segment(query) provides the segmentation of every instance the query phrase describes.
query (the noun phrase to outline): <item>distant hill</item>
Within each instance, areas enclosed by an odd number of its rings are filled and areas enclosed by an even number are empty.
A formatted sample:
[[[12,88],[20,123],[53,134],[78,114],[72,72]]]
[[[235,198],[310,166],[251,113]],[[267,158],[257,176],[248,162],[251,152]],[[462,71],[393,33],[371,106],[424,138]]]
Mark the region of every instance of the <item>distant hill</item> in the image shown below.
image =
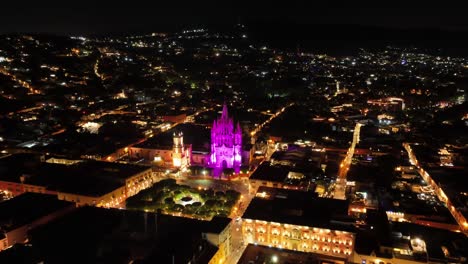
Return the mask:
[[[257,23],[248,25],[251,37],[259,41],[266,41],[274,47],[290,49],[297,49],[316,52],[348,54],[353,53],[359,48],[382,48],[388,45],[392,45],[410,47],[412,46],[426,49],[430,52],[454,56],[468,56],[468,32],[460,31],[445,31],[434,29],[414,29],[408,30],[373,27],[356,25],[323,25],[315,24],[311,25],[273,22],[274,23]]]

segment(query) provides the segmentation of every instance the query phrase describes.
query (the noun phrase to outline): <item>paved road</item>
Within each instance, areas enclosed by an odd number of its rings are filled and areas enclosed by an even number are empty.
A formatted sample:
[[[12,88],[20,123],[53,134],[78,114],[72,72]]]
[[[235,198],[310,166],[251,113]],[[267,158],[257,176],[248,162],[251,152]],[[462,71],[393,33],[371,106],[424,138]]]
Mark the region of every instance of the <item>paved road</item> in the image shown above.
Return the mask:
[[[363,124],[357,123],[356,124],[353,135],[353,140],[351,145],[343,161],[341,162],[339,172],[338,172],[336,184],[335,189],[334,198],[339,199],[346,199],[346,194],[345,196],[346,188],[346,183],[347,183],[346,179],[349,168],[351,164],[355,149],[355,146],[359,143],[360,137],[360,129],[362,125]]]
[[[231,240],[232,244],[231,253],[227,259],[225,264],[236,264],[242,255],[247,245],[248,244],[244,244],[244,242],[242,238],[242,235],[241,220],[234,220],[231,229],[232,227],[231,234]]]
[[[276,113],[271,115],[269,119],[268,119],[258,126],[253,130],[252,129],[251,134],[250,132],[251,137],[255,137],[255,136],[263,127],[269,123],[284,112],[285,110],[295,104],[296,103],[291,103],[277,111]]]
[[[464,219],[459,217],[459,215],[463,215],[457,210],[457,207],[453,206],[447,196],[444,192],[442,188],[440,188],[430,175],[420,164],[411,147],[410,143],[404,143],[403,145],[408,154],[410,162],[412,165],[416,166],[417,169],[422,178],[431,186],[432,186],[435,191],[435,193],[440,201],[444,203],[449,210],[452,215],[459,225],[461,230],[468,235],[468,222]]]

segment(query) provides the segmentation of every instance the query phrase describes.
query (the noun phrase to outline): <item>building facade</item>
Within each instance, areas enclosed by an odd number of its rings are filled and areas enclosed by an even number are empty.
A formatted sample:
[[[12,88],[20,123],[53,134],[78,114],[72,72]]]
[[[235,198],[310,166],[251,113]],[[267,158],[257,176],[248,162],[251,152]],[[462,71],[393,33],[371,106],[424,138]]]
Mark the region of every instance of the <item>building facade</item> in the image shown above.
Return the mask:
[[[143,159],[149,162],[162,167],[171,168],[183,168],[189,166],[192,162],[192,144],[184,144],[183,133],[181,132],[175,132],[172,137],[172,146],[168,144],[166,145],[157,145],[153,146],[137,144],[137,145],[129,147],[129,157],[133,159]]]
[[[191,148],[186,148],[186,147],[183,142],[183,136],[182,132],[177,132],[179,133],[174,133],[173,138],[172,162],[173,167],[179,168],[183,167],[182,168],[186,167],[190,165],[190,154],[189,149]]]
[[[274,247],[313,253],[343,257],[344,258],[349,258],[353,252],[354,234],[350,232],[320,228],[309,226],[296,225],[259,220],[251,219],[243,219],[242,226],[243,237],[247,243],[257,244]]]
[[[150,167],[126,164],[87,160],[74,160],[55,158],[51,158],[43,161],[37,161],[35,169],[22,174],[18,177],[5,175],[0,176],[0,190],[3,190],[14,197],[27,192],[56,195],[58,199],[75,203],[79,206],[88,205],[102,207],[120,207],[125,199],[136,194],[140,191],[149,187],[157,180]],[[11,163],[20,157],[10,156]],[[21,169],[27,170],[21,165],[16,165]]]
[[[224,104],[221,117],[214,121],[211,131],[211,144],[210,165],[215,168],[233,168],[237,173],[240,169],[242,158],[241,159],[242,152],[242,133],[239,122],[235,128],[233,119],[228,116],[228,110],[226,105]]]
[[[242,236],[245,243],[262,245],[268,247],[298,251],[326,256],[339,259],[327,263],[348,263],[354,251],[355,237],[354,221],[348,217],[349,201],[317,197],[314,193],[294,190],[263,187],[252,200],[242,216]]]
[[[208,263],[211,264],[225,263],[231,254],[231,244],[232,240],[231,235],[231,224],[229,223],[218,232],[207,232],[203,233],[203,237],[210,243],[218,248],[215,254]]]

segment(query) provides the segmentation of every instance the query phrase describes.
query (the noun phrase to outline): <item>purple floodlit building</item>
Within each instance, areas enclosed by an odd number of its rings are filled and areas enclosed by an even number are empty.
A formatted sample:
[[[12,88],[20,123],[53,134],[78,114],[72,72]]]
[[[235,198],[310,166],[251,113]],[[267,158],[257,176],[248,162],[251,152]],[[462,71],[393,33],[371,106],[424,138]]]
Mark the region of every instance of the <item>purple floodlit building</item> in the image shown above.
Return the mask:
[[[233,168],[235,172],[239,172],[241,164],[242,140],[242,131],[238,122],[234,129],[234,123],[232,118],[229,118],[226,104],[224,103],[221,117],[214,121],[211,133],[211,147],[210,164],[212,167],[221,169],[226,168]]]

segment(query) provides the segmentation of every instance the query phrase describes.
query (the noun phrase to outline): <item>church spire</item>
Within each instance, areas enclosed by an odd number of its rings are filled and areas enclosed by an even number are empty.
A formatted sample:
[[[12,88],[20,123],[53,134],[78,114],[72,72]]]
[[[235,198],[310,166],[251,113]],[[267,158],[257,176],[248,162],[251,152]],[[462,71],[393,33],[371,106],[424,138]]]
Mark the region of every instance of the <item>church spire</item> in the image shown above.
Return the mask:
[[[222,118],[223,118],[227,119],[228,117],[228,111],[226,103],[224,103],[223,106],[222,114]]]
[[[222,108],[222,113],[220,117],[213,122],[213,126],[211,132],[211,144],[210,165],[216,168],[234,168],[237,173],[239,170],[242,159],[241,155],[242,151],[242,130],[239,122],[235,123],[233,119],[229,117],[227,105],[225,101]]]

